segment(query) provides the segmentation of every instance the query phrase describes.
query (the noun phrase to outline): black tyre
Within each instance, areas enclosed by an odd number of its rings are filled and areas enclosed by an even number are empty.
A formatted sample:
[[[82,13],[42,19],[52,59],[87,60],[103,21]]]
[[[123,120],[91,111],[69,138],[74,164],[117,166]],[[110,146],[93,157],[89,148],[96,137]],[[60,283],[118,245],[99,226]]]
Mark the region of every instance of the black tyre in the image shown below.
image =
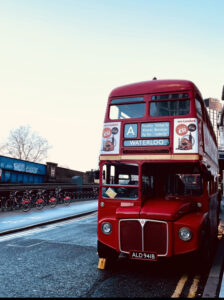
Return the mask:
[[[114,250],[115,249],[109,247],[105,245],[99,241],[97,243],[97,250],[99,258],[105,258],[106,260],[106,269],[108,269],[112,267],[117,260],[119,255],[119,253]]]
[[[71,198],[67,199],[64,199],[64,205],[67,206],[70,204],[71,200]]]
[[[57,200],[53,201],[52,200],[49,204],[51,208],[55,207],[57,204]]]
[[[39,210],[43,209],[44,204],[42,201],[41,203],[37,202],[36,203],[36,208]]]
[[[31,208],[31,204],[29,203],[24,203],[26,204],[22,204],[22,210],[25,212],[29,211]]]
[[[203,229],[202,228],[202,233],[201,244],[199,249],[197,253],[197,262],[202,270],[205,270],[211,266],[212,260],[214,255],[215,247],[214,241],[212,241],[212,237],[210,231],[209,221],[207,221]]]

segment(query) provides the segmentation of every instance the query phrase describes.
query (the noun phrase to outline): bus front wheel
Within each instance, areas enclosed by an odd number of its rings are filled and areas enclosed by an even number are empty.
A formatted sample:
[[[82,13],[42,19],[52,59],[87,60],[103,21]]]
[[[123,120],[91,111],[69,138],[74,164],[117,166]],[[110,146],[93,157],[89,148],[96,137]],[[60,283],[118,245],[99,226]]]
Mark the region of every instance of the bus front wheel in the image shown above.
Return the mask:
[[[199,263],[201,264],[202,268],[209,267],[211,264],[214,253],[214,244],[212,243],[212,239],[210,229],[209,222],[207,222],[202,231],[202,240],[199,251],[198,255]]]
[[[105,258],[106,260],[106,268],[111,267],[114,262],[118,259],[119,253],[113,249],[107,246],[99,241],[97,243],[97,250],[99,258]]]

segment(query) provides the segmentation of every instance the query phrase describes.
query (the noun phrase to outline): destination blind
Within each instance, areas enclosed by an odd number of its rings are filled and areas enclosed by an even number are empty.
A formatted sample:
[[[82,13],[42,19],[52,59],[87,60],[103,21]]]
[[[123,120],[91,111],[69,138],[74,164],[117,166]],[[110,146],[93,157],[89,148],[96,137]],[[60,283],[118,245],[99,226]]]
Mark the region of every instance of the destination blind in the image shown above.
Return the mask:
[[[169,139],[165,139],[162,137],[169,137],[170,135],[170,123],[168,122],[155,122],[151,123],[145,123],[141,124],[140,133],[140,137],[144,139],[136,139],[138,138],[138,124],[134,123],[130,124],[125,124],[124,131],[124,136],[125,138],[129,138],[129,140],[125,140],[123,145],[127,147],[134,147],[155,146],[165,146],[169,145]],[[161,139],[152,139],[152,138],[156,138],[154,137],[161,137]],[[150,138],[151,139],[145,139],[146,138]]]

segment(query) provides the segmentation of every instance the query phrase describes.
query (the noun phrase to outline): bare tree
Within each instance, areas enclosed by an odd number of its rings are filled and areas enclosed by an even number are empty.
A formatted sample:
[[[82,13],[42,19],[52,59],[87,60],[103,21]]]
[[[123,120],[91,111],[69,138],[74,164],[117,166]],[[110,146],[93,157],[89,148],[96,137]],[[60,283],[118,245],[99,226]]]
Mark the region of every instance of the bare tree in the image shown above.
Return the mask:
[[[2,147],[2,152],[7,155],[15,158],[37,162],[41,162],[47,157],[47,153],[50,148],[47,140],[41,137],[36,133],[31,131],[30,126],[21,126],[15,130],[11,130],[8,139],[7,143]]]
[[[3,143],[1,143],[0,146],[0,153],[6,152],[5,151],[6,145]]]

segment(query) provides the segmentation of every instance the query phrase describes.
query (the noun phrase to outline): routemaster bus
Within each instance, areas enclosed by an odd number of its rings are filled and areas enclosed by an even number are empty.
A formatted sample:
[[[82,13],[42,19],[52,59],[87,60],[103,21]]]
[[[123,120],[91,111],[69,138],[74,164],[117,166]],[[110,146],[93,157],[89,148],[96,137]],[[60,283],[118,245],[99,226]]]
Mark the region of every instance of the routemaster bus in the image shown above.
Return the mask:
[[[218,172],[218,155],[216,138],[204,103],[200,92],[193,82],[185,80],[152,80],[127,85],[116,88],[110,93],[106,110],[99,161],[100,174],[98,216],[98,251],[100,268],[117,259],[120,253],[126,253],[130,259],[156,261],[160,259],[183,254],[194,253],[198,254],[201,259],[209,259],[217,237],[219,214],[219,202],[217,178]]]

